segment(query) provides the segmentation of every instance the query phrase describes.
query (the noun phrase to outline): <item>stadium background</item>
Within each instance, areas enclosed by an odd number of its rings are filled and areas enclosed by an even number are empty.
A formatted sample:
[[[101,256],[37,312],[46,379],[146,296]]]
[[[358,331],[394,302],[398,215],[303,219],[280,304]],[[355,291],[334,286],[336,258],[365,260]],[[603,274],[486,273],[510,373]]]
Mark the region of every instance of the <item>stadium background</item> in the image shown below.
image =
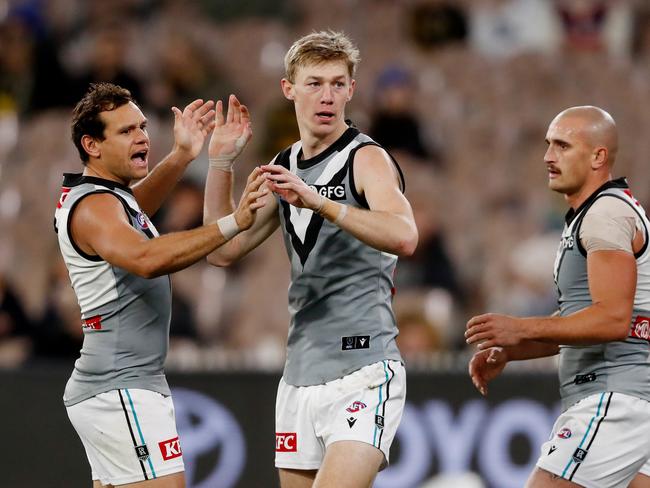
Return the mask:
[[[399,340],[410,370],[408,403],[391,467],[380,475],[375,487],[521,487],[558,408],[553,360],[510,366],[486,400],[474,392],[465,373],[470,352],[461,341],[464,323],[471,314],[488,310],[520,315],[551,313],[556,296],[550,273],[565,208],[561,198],[547,190],[543,158],[545,129],[553,116],[568,105],[593,104],[608,109],[618,122],[622,147],[614,173],[628,176],[637,199],[650,204],[647,164],[650,127],[650,4],[641,0],[334,0],[325,3],[305,0],[0,0],[0,369],[3,487],[88,487],[88,467],[80,443],[66,418],[60,397],[80,344],[79,311],[58,252],[52,221],[63,172],[82,169],[69,136],[69,110],[91,81],[111,80],[132,89],[149,119],[153,164],[171,148],[171,105],[183,106],[195,97],[223,99],[235,92],[252,111],[255,137],[237,164],[238,186],[247,172],[298,138],[291,107],[279,92],[283,55],[294,39],[310,31],[329,28],[346,31],[362,50],[355,97],[349,106],[349,119],[391,150],[403,168],[421,236],[418,252],[398,265],[395,307],[401,333]],[[288,265],[278,234],[238,265],[225,271],[200,263],[174,276],[174,322],[167,370],[175,395],[190,487],[276,487],[273,465],[273,394],[285,352]],[[155,221],[163,233],[192,227],[200,223],[206,154],[199,157]]]

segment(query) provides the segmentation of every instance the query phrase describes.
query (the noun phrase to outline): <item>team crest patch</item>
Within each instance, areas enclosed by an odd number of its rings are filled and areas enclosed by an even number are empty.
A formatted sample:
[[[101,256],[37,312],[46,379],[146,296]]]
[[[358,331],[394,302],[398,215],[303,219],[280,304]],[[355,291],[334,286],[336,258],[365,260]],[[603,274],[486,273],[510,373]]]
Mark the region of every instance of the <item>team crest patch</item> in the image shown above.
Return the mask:
[[[384,427],[384,417],[380,415],[376,415],[375,418],[375,424],[378,429],[383,429]]]
[[[567,439],[571,437],[572,435],[572,433],[570,429],[565,427],[566,428],[562,428],[561,430],[557,432],[557,437],[563,439]]]
[[[142,213],[138,213],[136,217],[137,222],[139,226],[143,229],[148,229],[148,225],[147,220],[144,214]]]
[[[367,407],[367,405],[360,401],[354,401],[351,405],[346,408],[346,410],[350,413],[355,413]]]
[[[135,449],[136,455],[141,462],[147,461],[149,457],[149,452],[146,444],[142,444],[144,445],[136,446]]]

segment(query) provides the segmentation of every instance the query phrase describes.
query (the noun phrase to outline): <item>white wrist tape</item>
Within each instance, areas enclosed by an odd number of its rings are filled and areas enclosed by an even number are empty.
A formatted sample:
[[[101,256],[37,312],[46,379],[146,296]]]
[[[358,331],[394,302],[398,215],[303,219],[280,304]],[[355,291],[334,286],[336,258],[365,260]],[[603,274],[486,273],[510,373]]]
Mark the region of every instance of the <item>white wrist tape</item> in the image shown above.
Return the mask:
[[[232,172],[235,158],[236,158],[247,143],[246,136],[242,135],[235,142],[235,150],[230,153],[214,157],[209,157],[209,164],[210,168],[215,168],[224,171],[228,172]]]
[[[340,204],[340,209],[336,218],[333,223],[337,225],[339,225],[344,219],[347,214],[348,208],[348,206],[344,204]]]
[[[231,239],[240,232],[240,229],[233,214],[230,214],[217,220],[217,225],[221,233],[226,240],[230,240]]]

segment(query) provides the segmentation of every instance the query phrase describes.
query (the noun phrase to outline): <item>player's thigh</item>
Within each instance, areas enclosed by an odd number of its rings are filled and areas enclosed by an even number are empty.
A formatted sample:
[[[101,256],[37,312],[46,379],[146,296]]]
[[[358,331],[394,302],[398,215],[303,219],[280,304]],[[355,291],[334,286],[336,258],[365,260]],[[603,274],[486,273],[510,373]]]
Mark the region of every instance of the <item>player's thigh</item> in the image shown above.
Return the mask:
[[[323,463],[317,474],[313,488],[328,488],[332,487],[343,488],[370,488],[384,460],[384,455],[381,450],[365,442],[353,441],[337,441],[328,446]]]
[[[567,480],[557,475],[551,473],[538,467],[536,467],[532,473],[525,486],[525,488],[579,488],[583,486]]]
[[[646,475],[639,473],[630,484],[628,488],[650,488],[650,475]]]
[[[154,479],[145,481],[130,483],[122,485],[118,485],[119,487],[130,488],[186,488],[184,473],[175,473]]]
[[[281,468],[278,470],[281,488],[311,488],[313,484],[317,470],[308,470],[286,469]]]

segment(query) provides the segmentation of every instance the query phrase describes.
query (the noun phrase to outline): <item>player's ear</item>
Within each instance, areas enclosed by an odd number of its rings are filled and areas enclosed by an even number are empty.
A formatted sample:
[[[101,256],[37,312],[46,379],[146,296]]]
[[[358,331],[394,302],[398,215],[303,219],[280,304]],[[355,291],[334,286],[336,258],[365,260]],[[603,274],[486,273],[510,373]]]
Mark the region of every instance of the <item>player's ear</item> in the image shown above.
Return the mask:
[[[353,96],[356,84],[355,80],[353,79],[352,78],[348,90],[347,101],[350,102]]]
[[[83,148],[90,157],[97,158],[100,156],[101,152],[98,145],[97,140],[89,135],[83,135],[81,139],[81,144]]]
[[[284,78],[281,81],[281,85],[282,91],[285,97],[289,100],[294,100],[293,85],[288,79]]]

